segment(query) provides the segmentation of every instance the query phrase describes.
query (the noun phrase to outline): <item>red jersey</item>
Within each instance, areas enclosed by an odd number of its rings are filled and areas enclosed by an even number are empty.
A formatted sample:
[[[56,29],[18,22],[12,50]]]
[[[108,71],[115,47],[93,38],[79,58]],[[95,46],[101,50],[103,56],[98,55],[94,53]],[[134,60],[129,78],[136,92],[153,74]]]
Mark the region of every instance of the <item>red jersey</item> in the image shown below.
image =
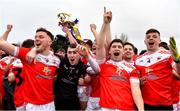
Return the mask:
[[[106,108],[116,109],[125,110],[135,110],[134,103],[131,92],[130,83],[129,78],[130,80],[130,74],[127,72],[131,72],[132,70],[120,62],[115,62],[111,60],[110,60],[101,65],[100,80],[100,106]]]
[[[24,95],[23,91],[24,91],[23,85],[24,81],[23,83],[24,80],[22,70],[23,66],[20,60],[21,59],[15,59],[15,61],[13,62],[11,67],[10,70],[11,71],[15,74],[16,78],[16,84],[14,94],[14,102],[16,107],[18,107],[22,105],[23,105],[24,101],[23,93]]]
[[[138,57],[135,62],[136,66],[136,68],[140,71],[142,78],[143,76],[146,80],[145,84],[141,87],[142,89],[142,94],[144,102],[145,103],[151,105],[171,105],[172,103],[172,78],[173,80],[172,72],[174,63],[169,51],[161,49],[153,53],[146,52],[146,53]]]
[[[95,75],[91,75],[91,85],[90,83],[91,87],[91,91],[90,96],[93,97],[99,97],[100,93],[100,87],[99,74]],[[95,56],[92,52],[91,50],[88,50],[89,55],[94,58],[95,58]],[[83,63],[87,64],[89,62],[84,58],[81,59]]]
[[[5,94],[5,93],[3,85],[4,74],[4,70],[6,66],[10,61],[8,56],[3,58],[0,60],[0,93],[3,98]]]
[[[180,92],[180,80],[179,80],[175,77],[173,77],[172,91],[172,95],[173,103],[174,104],[178,103],[180,100],[180,94],[179,96]]]
[[[100,79],[98,78],[100,78],[99,74],[95,75],[91,75],[91,92],[90,96],[93,97],[99,97],[100,95]]]
[[[53,101],[53,81],[56,69],[59,65],[59,61],[60,62],[58,58],[52,54],[50,54],[47,56],[45,56],[41,54],[37,54],[35,58],[35,61],[37,62],[34,62],[30,65],[26,62],[25,57],[27,53],[28,53],[30,49],[26,48],[19,48],[16,55],[20,58],[23,64],[23,69],[24,79],[24,101],[30,103],[39,105],[41,104],[45,104],[49,103]]]

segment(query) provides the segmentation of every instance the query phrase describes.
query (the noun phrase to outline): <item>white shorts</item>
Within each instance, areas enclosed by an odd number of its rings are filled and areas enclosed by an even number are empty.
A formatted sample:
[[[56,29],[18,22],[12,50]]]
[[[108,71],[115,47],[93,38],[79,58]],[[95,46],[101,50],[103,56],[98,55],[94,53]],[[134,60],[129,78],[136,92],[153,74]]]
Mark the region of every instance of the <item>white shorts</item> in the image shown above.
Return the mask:
[[[124,111],[122,110],[116,109],[106,108],[102,108],[102,111]]]
[[[78,86],[78,89],[77,93],[78,91],[78,96],[80,101],[87,102],[90,94],[90,86]]]
[[[37,105],[29,103],[26,104],[26,111],[55,111],[55,108],[54,101],[47,104],[39,105]]]
[[[26,110],[26,105],[24,104],[18,107],[16,107],[16,111],[26,111],[25,108]]]
[[[86,111],[92,111],[96,110],[97,111],[101,111],[101,107],[99,105],[100,98],[98,97],[89,97],[89,99],[87,105]]]
[[[178,103],[174,104],[173,105],[173,111],[180,111],[180,100]]]

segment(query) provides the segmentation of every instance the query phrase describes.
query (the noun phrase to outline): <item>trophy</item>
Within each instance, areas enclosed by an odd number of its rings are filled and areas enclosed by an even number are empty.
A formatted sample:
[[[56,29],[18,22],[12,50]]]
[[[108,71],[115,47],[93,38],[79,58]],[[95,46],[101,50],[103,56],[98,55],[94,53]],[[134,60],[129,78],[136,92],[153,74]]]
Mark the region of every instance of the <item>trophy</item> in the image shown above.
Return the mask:
[[[61,27],[66,26],[68,27],[66,28],[69,28],[71,32],[75,39],[79,40],[77,41],[82,41],[81,38],[80,32],[79,31],[77,25],[79,21],[78,19],[73,20],[75,21],[71,20],[71,14],[64,13],[60,13],[57,15],[59,19],[59,26],[63,26]]]

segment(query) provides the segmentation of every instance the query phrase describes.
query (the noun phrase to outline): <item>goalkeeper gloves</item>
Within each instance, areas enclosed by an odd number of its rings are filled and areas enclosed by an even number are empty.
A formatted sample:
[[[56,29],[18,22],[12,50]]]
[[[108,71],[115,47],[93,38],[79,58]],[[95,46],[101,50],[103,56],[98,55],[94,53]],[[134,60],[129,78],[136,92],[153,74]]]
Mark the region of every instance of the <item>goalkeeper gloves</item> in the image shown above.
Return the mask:
[[[174,61],[176,62],[174,63],[180,63],[180,54],[178,52],[177,45],[176,47],[176,42],[174,38],[175,37],[170,37],[169,43],[170,43],[169,47],[170,47]]]

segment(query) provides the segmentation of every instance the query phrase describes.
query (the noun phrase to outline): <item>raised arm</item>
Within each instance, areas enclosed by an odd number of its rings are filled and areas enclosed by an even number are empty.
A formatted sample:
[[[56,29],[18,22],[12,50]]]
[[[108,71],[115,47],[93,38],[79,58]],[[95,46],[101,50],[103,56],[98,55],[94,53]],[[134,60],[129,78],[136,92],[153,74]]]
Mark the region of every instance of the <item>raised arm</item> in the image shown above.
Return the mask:
[[[109,47],[109,46],[112,40],[111,30],[110,25],[110,24],[107,25],[106,38],[106,45],[105,43],[106,47],[107,52]],[[112,21],[112,18],[111,19]]]
[[[67,26],[63,26],[63,30],[62,28],[63,32],[65,32],[69,40],[70,44],[76,44],[77,46],[78,43],[71,33],[68,27]]]
[[[16,47],[6,41],[8,37],[10,30],[11,32],[12,26],[13,25],[7,25],[7,29],[0,38],[0,49],[6,52],[6,53],[14,56],[15,48]]]
[[[93,33],[94,36],[96,41],[98,40],[98,32],[96,30],[96,25],[94,24],[90,24],[90,28],[92,33]]]
[[[7,27],[6,31],[3,33],[2,38],[3,39],[6,41],[7,41],[8,36],[11,31],[11,30],[13,26],[8,24]]]
[[[97,55],[96,56],[98,60],[102,60],[102,59],[106,58],[106,53],[108,53],[105,48],[104,44],[106,43],[106,36],[108,28],[110,25],[110,23],[112,19],[112,12],[110,11],[106,12],[105,10],[104,12],[103,19],[103,23],[101,28],[97,42]]]

